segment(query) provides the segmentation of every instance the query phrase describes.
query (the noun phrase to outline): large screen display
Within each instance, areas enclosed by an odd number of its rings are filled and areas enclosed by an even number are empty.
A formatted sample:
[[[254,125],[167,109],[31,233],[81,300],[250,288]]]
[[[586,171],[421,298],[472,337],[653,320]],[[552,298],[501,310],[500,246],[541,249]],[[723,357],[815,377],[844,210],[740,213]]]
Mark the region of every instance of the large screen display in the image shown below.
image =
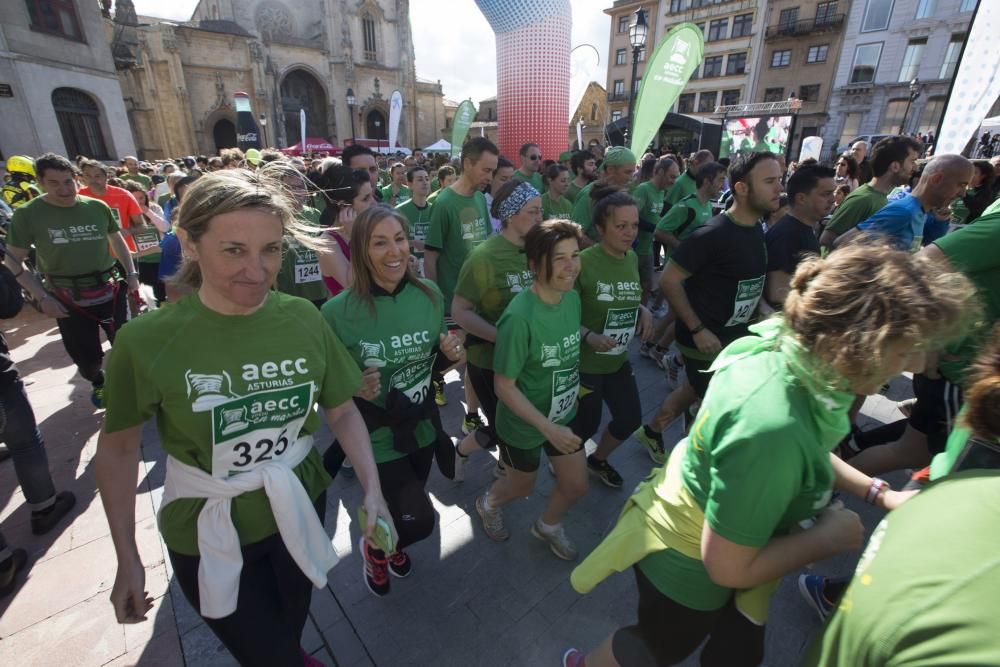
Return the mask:
[[[723,129],[719,157],[726,157],[732,154],[760,151],[767,151],[784,155],[790,138],[793,116],[788,115],[770,116],[726,119]]]

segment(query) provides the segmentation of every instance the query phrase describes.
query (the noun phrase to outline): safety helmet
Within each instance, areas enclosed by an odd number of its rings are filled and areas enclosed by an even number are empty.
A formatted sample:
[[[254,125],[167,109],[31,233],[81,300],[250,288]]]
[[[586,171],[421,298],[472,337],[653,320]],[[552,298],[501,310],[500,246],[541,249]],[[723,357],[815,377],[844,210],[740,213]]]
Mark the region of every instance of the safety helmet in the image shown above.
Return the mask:
[[[7,172],[27,174],[32,178],[36,178],[33,161],[30,157],[20,155],[10,156],[6,163]]]

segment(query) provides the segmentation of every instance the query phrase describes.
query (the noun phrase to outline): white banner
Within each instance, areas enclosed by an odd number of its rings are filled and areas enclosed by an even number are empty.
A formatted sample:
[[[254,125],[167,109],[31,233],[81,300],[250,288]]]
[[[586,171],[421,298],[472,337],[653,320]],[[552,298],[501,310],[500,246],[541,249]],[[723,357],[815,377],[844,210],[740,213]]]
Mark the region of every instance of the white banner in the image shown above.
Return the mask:
[[[812,158],[818,161],[821,159],[823,140],[820,136],[811,136],[802,140],[802,144],[799,158],[799,162]]]
[[[388,125],[388,146],[391,151],[395,149],[396,145],[403,104],[403,99],[401,93],[396,89],[392,94],[390,100],[390,109]]]
[[[307,137],[306,128],[306,113],[304,108],[300,108],[300,149],[302,152],[306,152]]]
[[[997,56],[995,42],[1000,30],[1000,3],[995,0],[981,0],[972,26],[970,30],[962,58],[946,108],[940,135],[936,140],[935,154],[956,153],[962,152],[1000,94],[1000,60]]]

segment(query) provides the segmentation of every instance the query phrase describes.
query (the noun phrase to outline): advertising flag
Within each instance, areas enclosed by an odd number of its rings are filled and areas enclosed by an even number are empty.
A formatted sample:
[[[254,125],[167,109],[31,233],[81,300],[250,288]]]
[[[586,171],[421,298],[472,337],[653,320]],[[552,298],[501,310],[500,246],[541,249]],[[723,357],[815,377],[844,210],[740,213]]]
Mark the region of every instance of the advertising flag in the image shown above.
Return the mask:
[[[403,105],[403,99],[401,93],[396,89],[392,94],[390,100],[390,107],[388,131],[388,143],[390,151],[395,150],[398,134],[399,124],[400,124]]]
[[[465,100],[459,106],[456,112],[453,124],[453,129],[451,143],[451,153],[452,157],[460,155],[462,146],[464,142],[477,112],[475,107],[471,100]]]
[[[655,135],[666,115],[687,83],[692,74],[702,61],[704,50],[704,37],[702,32],[694,23],[683,23],[672,29],[656,47],[646,69],[646,74],[642,79],[635,106],[634,117],[629,119],[631,125],[630,148],[635,155],[641,155]]]
[[[300,108],[300,134],[301,132],[300,141],[300,145],[303,152],[307,151],[306,150],[307,140],[306,113],[304,108]]]
[[[234,92],[234,101],[237,114],[237,147],[244,152],[252,148],[261,149],[259,129],[253,114],[249,95],[244,92]]]

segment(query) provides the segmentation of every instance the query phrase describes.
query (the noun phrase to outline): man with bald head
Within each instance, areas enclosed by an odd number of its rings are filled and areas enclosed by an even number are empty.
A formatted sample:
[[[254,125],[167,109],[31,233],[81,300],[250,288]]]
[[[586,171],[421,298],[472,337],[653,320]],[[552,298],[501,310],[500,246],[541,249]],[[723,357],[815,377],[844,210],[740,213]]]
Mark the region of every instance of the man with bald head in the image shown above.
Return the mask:
[[[910,194],[891,202],[857,226],[863,233],[882,237],[901,249],[919,250],[924,243],[928,243],[943,235],[950,217],[949,204],[957,198],[964,195],[974,172],[973,164],[961,155],[945,154],[934,157],[925,168],[919,182]]]
[[[858,172],[857,177],[859,183],[867,183],[873,176],[871,164],[867,158],[869,150],[869,144],[862,140],[854,142],[850,149],[850,153],[857,163],[858,167]]]

